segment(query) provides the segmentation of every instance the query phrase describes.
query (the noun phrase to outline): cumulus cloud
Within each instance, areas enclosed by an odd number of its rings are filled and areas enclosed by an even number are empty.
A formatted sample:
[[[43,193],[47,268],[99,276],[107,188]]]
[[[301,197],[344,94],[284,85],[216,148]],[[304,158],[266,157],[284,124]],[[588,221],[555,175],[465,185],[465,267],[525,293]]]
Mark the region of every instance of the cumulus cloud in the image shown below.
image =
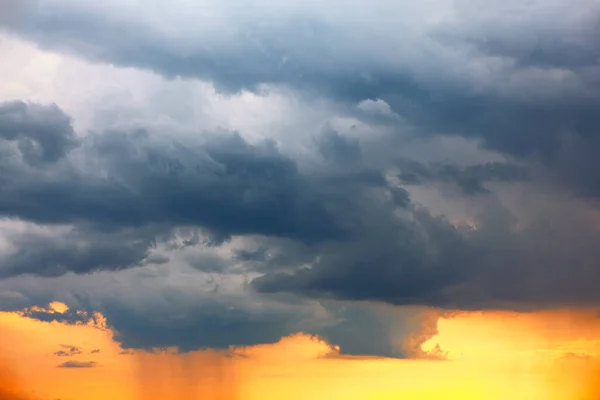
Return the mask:
[[[235,132],[208,136],[201,142],[156,141],[143,131],[119,132],[108,131],[88,136],[80,146],[51,166],[28,166],[19,161],[22,150],[12,150],[16,156],[4,159],[1,166],[4,178],[3,193],[0,207],[5,217],[16,217],[38,223],[65,224],[83,222],[101,224],[105,229],[154,225],[198,225],[213,231],[216,237],[224,238],[233,234],[255,233],[279,236],[287,236],[310,242],[343,233],[334,216],[324,208],[318,196],[326,196],[316,183],[306,180],[298,171],[294,161],[281,154],[273,142],[250,145]],[[47,128],[37,127],[43,136]],[[12,102],[2,108],[13,107]]]
[[[72,325],[82,324],[113,332],[113,337],[125,349],[142,349],[149,350],[174,347],[184,351],[208,348],[228,349],[232,346],[245,346],[277,342],[279,338],[301,332],[319,336],[338,346],[343,354],[374,354],[398,357],[412,356],[415,347],[404,342],[404,337],[418,334],[421,330],[421,309],[394,309],[389,307],[331,301],[321,302],[288,295],[265,296],[247,290],[247,286],[222,279],[220,290],[214,291],[216,280],[179,265],[162,266],[156,266],[160,273],[150,274],[142,268],[112,273],[105,272],[92,275],[72,275],[45,279],[43,283],[25,276],[11,278],[0,282],[0,293],[8,288],[22,294],[23,301],[4,310],[20,310],[27,304],[31,305],[19,314],[25,317],[48,322],[52,321]],[[48,299],[57,299],[69,306],[68,310],[54,310],[46,306]]]
[[[570,1],[507,2],[483,9],[474,2],[441,0],[417,6],[407,2],[385,2],[375,9],[370,2],[358,2],[350,10],[339,2],[324,7],[313,3],[292,2],[281,5],[260,2],[252,6],[238,7],[236,1],[216,2],[208,1],[197,7],[185,2],[169,2],[170,13],[161,13],[161,20],[167,29],[161,29],[151,22],[157,11],[168,6],[157,0],[151,8],[138,1],[123,4],[109,1],[100,6],[90,2],[45,0],[29,7],[25,23],[17,25],[5,23],[6,28],[36,42],[43,47],[79,55],[90,60],[149,69],[164,75],[204,79],[229,92],[266,85],[283,85],[297,91],[309,91],[315,96],[359,103],[359,109],[400,116],[426,134],[453,134],[480,140],[483,145],[514,157],[536,159],[551,169],[554,179],[581,194],[596,196],[598,183],[595,177],[583,172],[597,167],[592,149],[597,148],[596,134],[600,68],[597,62],[598,7],[593,3],[586,2],[575,8]]]
[[[600,276],[594,264],[598,257],[598,221],[595,212],[577,210],[583,205],[567,201],[545,204],[540,198],[538,206],[554,218],[530,209],[530,216],[520,219],[498,204],[487,205],[473,225],[455,226],[445,219],[435,217],[423,210],[417,210],[413,215],[413,224],[390,231],[371,232],[371,241],[364,241],[325,252],[309,266],[300,268],[294,272],[270,273],[256,279],[253,283],[259,291],[270,292],[287,291],[309,295],[362,300],[378,300],[400,305],[420,304],[446,308],[478,309],[483,308],[500,308],[523,309],[569,306],[592,306],[598,303],[597,286]]]
[[[5,141],[14,142],[18,145],[21,154],[26,161],[30,163],[38,161],[42,162],[54,162],[63,157],[75,144],[75,134],[71,126],[70,118],[60,111],[57,106],[46,106],[21,102],[9,102],[3,104],[0,110],[0,134]]]
[[[537,216],[523,224],[511,224],[512,213],[491,193],[482,200],[474,229],[465,229],[411,201],[409,193],[388,172],[398,170],[401,177],[408,166],[430,180],[454,181],[467,193],[485,180],[515,181],[524,179],[519,168],[494,164],[438,169],[391,159],[387,170],[375,169],[363,158],[359,143],[327,129],[314,142],[325,163],[317,170],[301,171],[294,160],[280,153],[273,142],[250,145],[236,133],[207,134],[181,144],[174,140],[164,140],[145,131],[90,133],[80,144],[49,165],[31,165],[14,156],[1,165],[7,170],[1,201],[3,216],[48,226],[49,232],[25,231],[8,235],[9,251],[4,253],[3,276],[30,274],[50,276],[106,270],[117,270],[152,264],[169,266],[168,252],[189,247],[215,247],[217,252],[185,256],[187,263],[203,274],[250,275],[252,288],[264,293],[290,293],[322,299],[378,301],[401,305],[471,308],[542,307],[558,304],[587,304],[597,300],[597,272],[589,266],[597,256],[597,232],[592,220]],[[263,309],[256,315],[247,307],[241,315],[220,299],[212,305],[206,298],[202,307],[187,310],[197,316],[174,323],[170,311],[164,313],[167,319],[141,333],[125,333],[128,326],[138,327],[159,316],[155,307],[150,315],[133,313],[121,303],[105,303],[103,311],[114,322],[139,320],[135,325],[123,324],[118,332],[126,338],[137,337],[134,346],[168,345],[175,336],[185,349],[185,333],[212,329],[206,337],[206,347],[267,342],[300,329],[278,312],[271,315]],[[260,247],[229,246],[231,254],[221,254],[230,239],[255,236]],[[207,240],[200,240],[197,230],[179,246],[172,247],[180,228],[203,229]],[[194,326],[213,315],[220,315],[209,326]],[[221,330],[245,332],[243,337],[218,334]],[[563,232],[566,227],[577,230],[577,236]],[[565,264],[571,266],[569,277],[563,277]],[[569,250],[577,243],[578,253]],[[21,149],[10,148],[18,155]]]

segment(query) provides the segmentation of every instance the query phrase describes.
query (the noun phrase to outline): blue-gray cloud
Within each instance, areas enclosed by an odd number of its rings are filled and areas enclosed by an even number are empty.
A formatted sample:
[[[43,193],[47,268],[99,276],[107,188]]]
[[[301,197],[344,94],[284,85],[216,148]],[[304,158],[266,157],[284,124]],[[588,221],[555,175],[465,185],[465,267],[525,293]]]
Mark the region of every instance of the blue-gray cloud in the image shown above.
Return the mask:
[[[93,368],[97,366],[97,363],[93,361],[67,361],[58,365],[58,368],[81,369],[88,368]]]
[[[527,179],[527,170],[520,166],[512,164],[493,162],[482,164],[463,166],[449,164],[435,163],[424,164],[413,160],[406,160],[400,159],[397,163],[400,170],[398,177],[401,183],[407,185],[418,185],[430,183],[444,183],[455,187],[464,194],[469,195],[473,195],[489,193],[489,190],[485,188],[485,183],[504,182],[512,182],[523,181]]]
[[[199,10],[181,2],[156,2],[157,10],[168,6],[173,13],[163,21],[174,29],[172,36],[150,23],[152,11],[137,1],[123,7],[109,1],[101,14],[85,2],[58,2],[47,0],[30,7],[19,24],[4,23],[6,28],[38,43],[43,47],[72,53],[96,61],[151,69],[169,77],[180,76],[207,80],[224,90],[256,89],[265,84],[282,85],[316,96],[326,96],[345,102],[382,99],[390,105],[392,111],[414,124],[426,134],[453,134],[479,139],[483,145],[516,157],[537,157],[555,169],[558,179],[582,192],[598,185],[594,177],[581,178],[584,169],[595,165],[585,149],[597,147],[596,131],[599,121],[595,111],[600,104],[598,81],[598,9],[592,6],[570,7],[571,2],[565,1],[495,4],[483,9],[475,2],[438,0],[431,6],[414,6],[409,2],[384,2],[380,8],[374,8],[370,2],[357,2],[351,12],[340,1],[325,7],[294,2],[286,6],[258,3],[240,10],[236,1],[210,2]],[[429,21],[432,8],[436,10],[437,22]],[[203,28],[191,29],[192,21]],[[212,16],[212,24],[202,24]],[[573,147],[565,149],[565,140]]]
[[[201,281],[193,277],[190,284],[165,284],[163,277],[147,277],[141,270],[120,272],[116,280],[108,273],[44,279],[44,288],[38,287],[36,281],[26,277],[19,277],[0,282],[0,293],[6,286],[23,294],[24,302],[13,307],[17,310],[25,304],[37,305],[19,313],[25,317],[48,322],[54,321],[71,325],[86,324],[104,330],[104,322],[96,312],[106,317],[106,327],[114,330],[114,338],[125,349],[142,349],[149,350],[175,347],[182,351],[210,348],[227,349],[231,346],[240,346],[271,343],[282,337],[299,332],[317,335],[340,347],[343,354],[365,354],[404,357],[415,355],[416,347],[435,333],[435,315],[430,313],[426,318],[420,317],[420,309],[409,310],[365,304],[330,301],[322,303],[307,300],[294,296],[264,296],[242,289],[233,294],[206,291]],[[66,302],[72,308],[66,311],[56,311],[45,306],[49,298]],[[416,343],[403,343],[402,337],[422,334],[422,324],[433,327]],[[66,356],[70,349],[65,347],[60,354]],[[172,280],[177,281],[177,274],[173,273]]]
[[[25,274],[55,277],[152,265],[169,268],[172,257],[155,253],[160,246],[172,252],[198,247],[218,249],[219,255],[191,255],[184,260],[200,274],[236,277],[247,274],[251,283],[243,288],[259,299],[317,299],[322,302],[357,301],[470,309],[597,305],[600,300],[599,237],[596,220],[600,181],[600,113],[597,10],[574,6],[567,0],[520,2],[510,0],[482,7],[478,2],[439,0],[428,5],[394,1],[358,2],[350,9],[337,0],[327,6],[296,1],[235,7],[236,1],[209,2],[201,10],[182,2],[153,0],[154,8],[140,1],[95,3],[70,0],[21,2],[17,21],[0,17],[0,26],[47,49],[72,54],[91,61],[151,70],[164,76],[208,80],[221,92],[264,91],[281,86],[308,100],[326,98],[368,126],[385,125],[393,134],[358,139],[326,126],[310,144],[312,168],[304,168],[297,156],[282,153],[274,141],[251,143],[235,132],[216,132],[180,139],[143,130],[99,131],[78,140],[69,117],[56,106],[18,102],[0,103],[0,216],[41,225],[48,230],[10,234],[10,251],[0,255],[0,276],[13,278]],[[88,311],[70,314],[26,310],[27,316],[44,320],[81,321],[101,310],[124,347],[146,348],[176,345],[183,349],[264,343],[300,329],[322,335],[358,353],[394,354],[387,325],[368,308],[336,309],[333,313],[346,321],[332,326],[313,326],[313,311],[289,313],[280,308],[257,311],[238,298],[195,302],[176,290],[165,295],[163,307],[145,308],[129,302],[78,298],[72,306]],[[505,158],[502,162],[460,165],[449,162],[431,163],[414,155],[408,162],[393,135],[408,126],[420,139],[460,135]],[[453,195],[477,211],[472,227],[464,227],[411,199],[412,184],[457,189]],[[39,289],[5,295],[10,304],[44,305]],[[207,238],[193,237],[173,245],[177,229],[202,230]],[[527,197],[512,209],[502,202],[516,186]],[[374,327],[344,338],[338,333],[360,320]],[[154,11],[170,7],[161,17],[168,30],[154,24]],[[251,238],[257,243],[226,248],[235,238]],[[367,345],[367,336],[378,346]]]
[[[14,234],[10,239],[15,250],[5,255],[1,270],[4,276],[23,274],[58,276],[70,272],[82,273],[100,270],[117,270],[152,263],[151,254],[158,244],[167,245],[176,227],[204,229],[214,238],[202,245],[221,246],[229,237],[262,236],[270,249],[279,240],[288,241],[268,257],[262,248],[234,251],[237,261],[205,258],[188,259],[192,266],[205,273],[263,274],[252,282],[252,287],[264,293],[289,292],[310,296],[357,300],[374,300],[397,304],[469,307],[494,307],[508,303],[541,306],[559,303],[588,303],[596,300],[596,269],[589,269],[589,263],[598,256],[595,244],[598,237],[591,222],[572,223],[568,219],[534,220],[527,231],[510,223],[511,212],[499,204],[482,212],[476,230],[464,230],[411,201],[407,192],[362,158],[359,144],[327,130],[314,142],[324,161],[319,171],[301,172],[294,160],[280,153],[274,143],[251,145],[235,133],[212,134],[190,142],[158,141],[146,131],[128,132],[94,132],[61,158],[50,164],[27,164],[18,156],[24,150],[10,146],[15,135],[4,134],[3,148],[17,155],[2,161],[0,168],[5,171],[0,204],[1,215],[35,223],[65,226],[54,235],[37,233]],[[455,181],[465,192],[481,190],[483,180],[520,181],[526,178],[520,168],[487,164],[467,167],[417,168],[422,176],[432,180]],[[388,167],[402,170],[415,164],[391,159]],[[569,226],[579,234],[569,237],[560,231]],[[41,123],[30,137],[41,137],[44,127]],[[573,270],[568,278],[561,275],[565,264]],[[495,201],[494,193],[488,193],[484,202]],[[495,277],[503,267],[505,280]],[[535,224],[548,225],[545,232]],[[568,250],[576,244],[579,252]],[[485,286],[487,295],[479,293]]]
[[[71,119],[66,115],[55,105],[48,105],[30,104],[17,101],[2,104],[0,111],[0,139],[15,143],[19,148],[21,156],[29,163],[48,162],[54,162],[65,156],[77,143],[75,133],[71,125]]]

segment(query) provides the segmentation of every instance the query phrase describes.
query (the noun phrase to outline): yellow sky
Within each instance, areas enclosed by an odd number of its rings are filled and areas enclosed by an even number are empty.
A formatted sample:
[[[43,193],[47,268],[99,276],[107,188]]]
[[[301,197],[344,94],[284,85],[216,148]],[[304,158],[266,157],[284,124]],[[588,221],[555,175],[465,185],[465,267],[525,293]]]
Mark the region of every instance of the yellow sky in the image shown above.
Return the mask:
[[[593,313],[566,310],[531,314],[501,313],[464,313],[439,321],[439,334],[422,346],[427,351],[438,345],[447,353],[447,360],[397,360],[351,357],[340,357],[330,345],[302,334],[286,338],[275,344],[239,349],[235,357],[227,358],[215,352],[197,352],[184,355],[171,353],[146,353],[122,354],[110,331],[91,326],[72,326],[34,321],[9,313],[0,314],[0,400],[46,399],[79,400],[141,400],[211,398],[224,400],[327,399],[432,399],[593,400],[598,398],[595,386],[600,339],[600,324]],[[53,354],[63,343],[83,349],[82,354],[71,357],[58,357]],[[67,360],[83,362],[96,361],[97,367],[73,369],[56,367]]]

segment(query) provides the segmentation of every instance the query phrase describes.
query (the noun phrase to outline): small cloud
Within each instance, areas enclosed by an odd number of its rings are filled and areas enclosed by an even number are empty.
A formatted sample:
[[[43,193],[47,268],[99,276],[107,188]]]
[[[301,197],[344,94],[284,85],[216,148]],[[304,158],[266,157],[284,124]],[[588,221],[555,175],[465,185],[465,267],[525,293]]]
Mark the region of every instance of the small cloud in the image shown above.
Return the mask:
[[[100,349],[95,349],[91,351],[90,354],[93,354],[100,353]]]
[[[55,356],[62,357],[78,355],[82,354],[82,350],[76,346],[61,344],[62,345],[58,345],[63,349],[57,351],[53,353]]]
[[[397,120],[401,119],[400,115],[394,112],[386,101],[379,99],[371,100],[373,99],[366,99],[358,103],[356,107],[361,111],[365,113],[373,116],[377,116]]]
[[[58,365],[58,368],[82,369],[85,368],[92,368],[97,366],[97,363],[93,361],[82,362],[74,361],[68,361]]]

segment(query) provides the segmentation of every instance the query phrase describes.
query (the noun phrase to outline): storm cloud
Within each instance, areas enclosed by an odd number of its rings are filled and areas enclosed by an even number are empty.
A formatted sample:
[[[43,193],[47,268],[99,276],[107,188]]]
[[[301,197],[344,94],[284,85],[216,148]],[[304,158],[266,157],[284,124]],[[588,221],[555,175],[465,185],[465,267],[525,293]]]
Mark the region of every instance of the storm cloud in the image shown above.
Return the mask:
[[[598,167],[588,149],[597,148],[598,107],[600,103],[598,81],[598,7],[593,3],[572,7],[569,1],[504,2],[482,8],[477,2],[440,0],[417,6],[385,1],[376,9],[368,2],[358,2],[350,10],[340,1],[324,7],[295,2],[279,5],[258,3],[241,11],[235,1],[207,2],[200,8],[179,4],[172,6],[173,13],[163,17],[164,23],[175,28],[170,36],[151,24],[151,17],[162,7],[143,7],[142,2],[130,2],[127,6],[108,1],[99,12],[87,2],[45,0],[31,3],[23,22],[4,24],[6,28],[36,42],[43,47],[76,54],[91,60],[150,69],[166,76],[204,79],[225,91],[258,90],[263,85],[280,85],[345,102],[385,101],[394,113],[409,121],[424,134],[452,134],[480,140],[484,146],[520,158],[536,158],[551,168],[559,181],[586,195],[597,195],[598,181],[582,172]],[[194,30],[180,27],[193,20]],[[436,23],[429,19],[433,12]]]
[[[231,234],[260,233],[295,237],[310,241],[342,233],[318,199],[310,197],[317,195],[299,173],[293,161],[280,154],[272,143],[250,145],[234,132],[210,136],[202,143],[155,142],[144,132],[109,132],[90,135],[81,146],[51,166],[36,167],[18,163],[23,150],[14,150],[15,157],[5,157],[1,165],[4,181],[0,212],[5,216],[14,216],[34,222],[54,224],[80,222],[98,223],[105,226],[132,227],[153,224],[182,225],[199,225],[213,230],[217,236],[226,237]],[[23,129],[21,125],[3,127],[3,136],[11,138]],[[48,127],[37,127],[40,137],[45,137]],[[12,109],[15,104],[9,103],[0,107]],[[54,113],[64,116],[57,108]]]
[[[449,309],[533,309],[572,306],[597,306],[600,302],[600,211],[597,203],[600,192],[600,120],[599,9],[592,2],[576,6],[566,0],[494,3],[440,0],[419,3],[390,1],[321,4],[301,1],[243,4],[235,0],[190,2],[37,0],[18,3],[18,18],[0,18],[3,35],[35,44],[43,54],[86,65],[144,75],[140,82],[158,81],[173,92],[124,94],[113,88],[107,96],[88,96],[84,83],[69,88],[77,100],[57,102],[33,101],[11,86],[0,109],[0,309],[22,312],[26,317],[65,323],[89,323],[99,311],[123,348],[177,347],[182,350],[266,343],[299,331],[320,335],[349,353],[406,356],[420,352],[394,343],[393,332],[435,331],[431,318],[423,318],[421,327],[408,327],[407,315],[422,307]],[[64,314],[42,309],[55,299],[71,307]],[[209,123],[211,113],[228,116]]]

